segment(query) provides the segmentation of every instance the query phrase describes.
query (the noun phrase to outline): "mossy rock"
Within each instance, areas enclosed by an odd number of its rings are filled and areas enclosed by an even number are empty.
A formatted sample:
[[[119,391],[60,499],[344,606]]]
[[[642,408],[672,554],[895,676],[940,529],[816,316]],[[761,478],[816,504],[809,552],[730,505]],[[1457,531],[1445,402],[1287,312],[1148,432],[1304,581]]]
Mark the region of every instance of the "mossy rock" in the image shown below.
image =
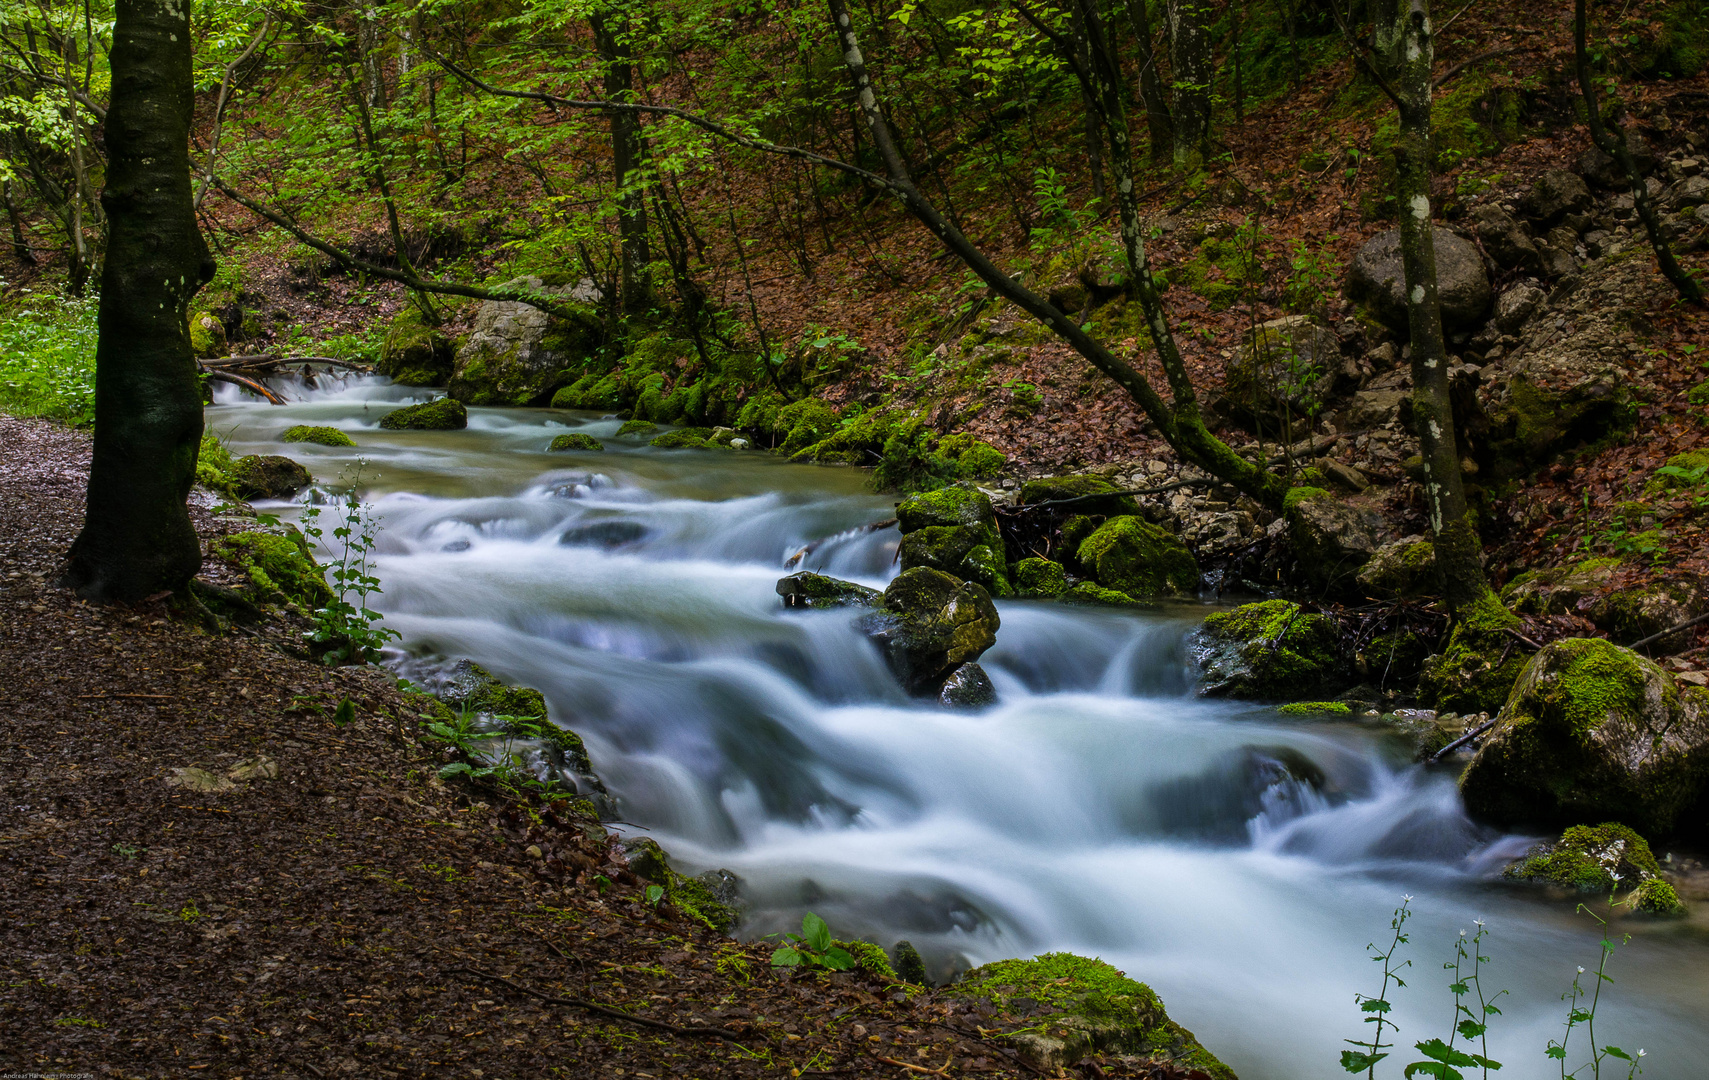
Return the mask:
[[[1635,419],[1628,386],[1610,371],[1605,378],[1586,378],[1579,384],[1561,391],[1541,387],[1522,374],[1508,381],[1506,397],[1488,410],[1488,425],[1479,459],[1493,480],[1512,480],[1528,475],[1560,454],[1579,446],[1596,443],[1629,428]]]
[[[663,897],[691,918],[719,934],[729,933],[739,921],[739,912],[735,906],[720,899],[718,893],[706,880],[687,877],[671,867],[668,855],[657,842],[648,837],[626,841],[623,846],[632,871],[640,878],[664,889]],[[734,876],[723,873],[732,881]]]
[[[1604,590],[1620,567],[1622,561],[1616,558],[1596,557],[1566,566],[1529,571],[1515,578],[1500,593],[1502,603],[1516,613],[1532,615],[1578,614],[1580,601]]]
[[[243,496],[238,491],[236,482],[229,472],[234,462],[232,455],[218,437],[212,434],[203,434],[199,445],[195,473],[196,483],[234,500],[241,500]]]
[[[311,553],[305,537],[293,527],[286,526],[281,532],[246,531],[222,537],[212,544],[213,552],[231,560],[246,571],[259,597],[263,602],[297,604],[304,612],[311,612],[327,605],[334,597]]]
[[[649,446],[661,449],[703,449],[712,446],[707,437],[711,431],[705,428],[683,428],[657,436],[649,441]]]
[[[1269,600],[1209,616],[1194,637],[1195,654],[1202,671],[1201,695],[1261,700],[1299,699],[1342,689],[1347,685],[1347,671],[1339,652],[1337,627],[1329,617],[1304,611],[1298,604],[1285,600]]]
[[[651,436],[659,432],[659,424],[646,420],[633,419],[622,423],[616,434],[620,436],[638,435]]]
[[[1288,492],[1284,500],[1289,535],[1302,574],[1323,594],[1352,594],[1358,590],[1357,575],[1379,550],[1382,521],[1376,514],[1353,506],[1325,490],[1306,487],[1295,487]]]
[[[784,577],[777,582],[776,589],[787,609],[817,609],[843,607],[871,607],[878,602],[882,594],[877,590],[851,582],[803,571]]]
[[[281,441],[289,443],[311,443],[331,447],[355,447],[355,443],[346,433],[334,427],[326,426],[295,425],[285,430],[281,436]]]
[[[1678,685],[1666,671],[1644,657],[1598,638],[1555,641],[1531,659],[1491,732],[1459,781],[1468,812],[1497,824],[1554,827],[1614,820],[1652,837],[1704,831],[1697,809],[1709,788],[1709,691]]]
[[[965,487],[948,487],[911,496],[897,505],[898,527],[904,535],[929,527],[969,526],[987,530],[994,536],[997,528],[994,508],[988,496],[976,490]]]
[[[388,430],[453,430],[467,428],[467,411],[462,402],[448,397],[443,397],[430,402],[408,406],[387,413],[379,422],[380,428]]]
[[[588,286],[558,280],[555,275],[525,275],[499,286],[520,292],[549,292],[568,314],[561,319],[518,301],[485,301],[480,305],[471,331],[458,348],[453,372],[447,384],[450,395],[469,405],[518,406],[542,404],[550,400],[555,407],[590,408],[617,407],[587,404],[559,405],[555,392],[579,383],[577,376],[596,355],[604,341],[605,326]]]
[[[1508,631],[1519,626],[1519,619],[1502,605],[1492,592],[1480,599],[1462,609],[1442,652],[1427,659],[1421,673],[1418,692],[1421,702],[1441,712],[1451,711],[1466,715],[1482,712],[1493,715],[1501,709],[1525,667],[1529,654]]]
[[[1067,1068],[1092,1053],[1135,1056],[1185,1072],[1197,1070],[1217,1080],[1235,1080],[1235,1074],[1199,1043],[1192,1033],[1170,1019],[1157,993],[1101,960],[1064,953],[1047,953],[1028,960],[1004,960],[974,969],[944,993],[982,1002],[998,1010],[1009,1040],[1031,1065],[1048,1073]]]
[[[1655,915],[1684,914],[1684,907],[1672,886],[1662,878],[1660,868],[1646,840],[1631,829],[1614,821],[1595,825],[1580,825],[1567,828],[1558,842],[1538,844],[1503,871],[1508,879],[1539,882],[1580,892],[1612,896],[1620,889],[1631,890],[1623,902],[1636,910]]]
[[[928,567],[917,567],[902,571],[887,587],[877,608],[862,617],[858,625],[873,639],[905,689],[918,696],[937,696],[947,678],[960,666],[974,661],[993,644],[1001,620],[985,588]]]
[[[870,942],[833,940],[832,945],[843,949],[851,955],[855,962],[855,968],[886,984],[895,984],[902,981],[898,974],[891,964],[888,956],[882,947]]]
[[[393,317],[382,344],[375,371],[405,385],[420,386],[444,386],[452,374],[455,360],[454,342],[437,326],[429,323],[418,306],[410,302]]]
[[[1311,701],[1307,702],[1293,702],[1279,706],[1277,711],[1281,714],[1295,716],[1349,716],[1353,710],[1346,703],[1337,701]]]
[[[1359,588],[1367,596],[1380,599],[1406,598],[1411,599],[1436,593],[1438,585],[1433,541],[1421,536],[1412,536],[1389,542],[1378,547],[1356,576]]]
[[[464,659],[458,663],[445,688],[439,691],[439,696],[453,706],[475,713],[531,719],[546,719],[548,712],[543,694],[537,689],[507,685],[484,666]]]
[[[603,451],[606,447],[596,439],[584,433],[568,433],[555,436],[548,447],[548,452],[581,451]]]
[[[841,421],[837,413],[817,398],[805,398],[778,410],[774,429],[785,434],[779,450],[792,455],[821,441],[839,428]]]
[[[991,501],[983,493],[969,487],[955,486],[913,495],[897,505],[898,526],[903,535],[898,555],[902,570],[925,566],[981,585],[995,597],[1013,595],[1002,554],[1003,547]]]
[[[193,353],[197,359],[211,359],[226,356],[229,351],[226,329],[219,318],[206,311],[192,314],[188,322],[188,330]]]
[[[248,455],[234,461],[229,470],[229,474],[243,498],[285,499],[310,483],[310,475],[304,466],[290,458],[278,455]]]
[[[1074,475],[1028,481],[1021,487],[1021,502],[1025,505],[1034,505],[1045,502],[1058,503],[1068,499],[1078,500],[1061,507],[1067,513],[1102,516],[1138,515],[1139,506],[1132,496],[1120,494],[1121,489],[1102,476],[1088,475]]]
[[[1136,516],[1126,515],[1110,519],[1080,544],[1076,556],[1081,566],[1095,578],[1100,586],[1123,592],[1135,598],[1163,595],[1191,595],[1197,592],[1200,578],[1198,566],[1189,551],[1173,534]]]
[[[1142,606],[1140,602],[1125,592],[1105,588],[1091,581],[1081,581],[1059,596],[1062,602],[1089,606],[1122,607],[1132,608]]]
[[[1068,589],[1065,569],[1060,563],[1037,557],[1029,557],[1014,564],[1012,571],[1016,595],[1023,598],[1054,599],[1061,596]]]

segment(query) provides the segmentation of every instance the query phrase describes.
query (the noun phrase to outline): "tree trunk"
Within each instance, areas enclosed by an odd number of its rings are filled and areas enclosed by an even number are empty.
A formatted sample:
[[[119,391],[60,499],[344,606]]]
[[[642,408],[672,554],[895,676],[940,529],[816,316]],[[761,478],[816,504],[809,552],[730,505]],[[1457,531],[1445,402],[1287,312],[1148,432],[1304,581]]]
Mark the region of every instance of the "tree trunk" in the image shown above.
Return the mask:
[[[1597,102],[1587,49],[1587,0],[1576,0],[1574,36],[1576,73],[1587,111],[1587,124],[1594,143],[1599,150],[1615,159],[1627,177],[1634,200],[1634,208],[1644,226],[1662,272],[1683,299],[1701,306],[1706,304],[1703,288],[1678,262],[1661,230],[1661,224],[1643,176],[1630,150],[1623,131],[1618,124],[1604,124]]]
[[[61,582],[86,598],[132,603],[162,591],[182,592],[201,565],[200,545],[186,510],[203,427],[201,397],[187,327],[188,302],[216,269],[194,220],[188,140],[194,100],[189,4],[154,0],[119,0],[111,50],[112,100],[104,129],[109,157],[103,201],[110,229],[99,302],[94,447],[84,527],[69,552]]]
[[[1137,43],[1141,97],[1145,107],[1150,145],[1150,161],[1159,167],[1172,159],[1174,139],[1172,116],[1157,65],[1153,31],[1149,19],[1146,0],[1128,0],[1128,11]]]
[[[1376,0],[1373,6],[1375,67],[1396,102],[1401,127],[1395,153],[1403,271],[1407,289],[1411,357],[1413,425],[1418,436],[1426,475],[1424,489],[1444,598],[1456,612],[1487,596],[1490,590],[1482,568],[1480,543],[1467,511],[1449,392],[1448,358],[1441,321],[1430,198],[1433,37],[1427,0]]]
[[[1101,203],[1106,195],[1104,179],[1103,140],[1097,116],[1097,106],[1089,89],[1083,86],[1082,95],[1084,114],[1084,135],[1091,181],[1091,197]],[[1079,62],[1083,66],[1090,63],[1090,54],[1084,20],[1077,6],[1072,13],[1071,40]]]
[[[1212,14],[1208,0],[1168,0],[1174,97],[1173,117],[1174,161],[1179,166],[1196,167],[1206,156],[1211,120],[1212,57],[1209,24]]]
[[[644,187],[640,173],[644,157],[638,114],[629,110],[614,110],[609,114],[619,218],[621,303],[626,314],[644,310],[650,302],[645,270],[651,261]],[[606,99],[626,103],[633,100],[633,70],[626,20],[620,20],[614,25],[608,17],[596,14],[589,18],[603,65]]]

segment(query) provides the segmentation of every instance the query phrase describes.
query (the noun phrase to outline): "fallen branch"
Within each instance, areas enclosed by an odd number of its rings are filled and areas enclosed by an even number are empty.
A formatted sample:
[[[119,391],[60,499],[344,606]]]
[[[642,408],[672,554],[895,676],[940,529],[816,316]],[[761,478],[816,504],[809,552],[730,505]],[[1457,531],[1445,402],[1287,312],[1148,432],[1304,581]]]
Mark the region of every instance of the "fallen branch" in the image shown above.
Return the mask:
[[[1531,640],[1512,627],[1505,627],[1506,632],[1521,643],[1534,651],[1541,651],[1543,646]]]
[[[1044,501],[1018,506],[1009,511],[1017,513],[1029,511],[1045,507],[1073,504],[1118,496],[1131,496],[1156,494],[1181,488],[1197,486],[1208,486],[1225,483],[1213,477],[1200,480],[1179,480],[1156,487],[1143,489],[1127,489]]]
[[[1425,764],[1434,764],[1448,754],[1460,748],[1493,727],[1497,721],[1498,717],[1487,721],[1446,745],[1426,759]]]
[[[854,533],[876,532],[897,524],[899,519],[893,517],[882,521],[867,524],[810,542],[785,560],[784,569],[793,569],[825,543],[838,537]]]
[[[936,1076],[948,1076],[947,1070],[953,1061],[952,1055],[941,1068],[935,1069],[929,1069],[925,1067],[911,1064],[888,1057],[880,1057],[878,1060],[914,1073]]]
[[[1709,611],[1668,629],[1651,635],[1636,642],[1627,647],[1635,650],[1639,648],[1678,632],[1709,620]]]
[[[98,693],[98,694],[79,695],[78,700],[136,699],[141,700],[176,700],[175,695],[127,693]]]
[[[550,996],[513,982],[507,978],[487,973],[466,966],[452,969],[452,972],[465,972],[478,978],[504,986],[514,991],[551,1004],[571,1006],[639,1025],[665,1031],[682,1037],[714,1037],[741,1044],[744,1035],[723,1027],[703,1026],[686,1027],[644,1017],[606,1006],[583,998]]]
[[[264,398],[272,405],[285,405],[283,399],[259,382],[244,376],[221,370],[210,370],[204,366],[203,370],[209,380],[236,385]]]

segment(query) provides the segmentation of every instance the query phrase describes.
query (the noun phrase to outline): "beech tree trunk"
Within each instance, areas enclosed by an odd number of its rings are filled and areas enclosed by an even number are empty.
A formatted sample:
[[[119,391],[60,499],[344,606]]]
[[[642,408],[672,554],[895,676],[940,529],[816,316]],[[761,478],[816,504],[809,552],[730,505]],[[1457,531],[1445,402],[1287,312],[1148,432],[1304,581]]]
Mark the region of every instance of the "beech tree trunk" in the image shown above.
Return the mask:
[[[1145,107],[1150,144],[1150,159],[1153,165],[1162,165],[1171,161],[1174,145],[1173,123],[1166,93],[1159,73],[1154,44],[1154,36],[1147,9],[1147,0],[1128,0],[1128,11],[1138,49],[1140,95]]]
[[[94,446],[84,527],[72,546],[60,582],[90,599],[130,603],[164,591],[182,592],[201,565],[200,545],[186,510],[202,432],[202,402],[187,326],[188,303],[216,268],[194,220],[188,140],[193,104],[189,3],[166,0],[118,0],[111,53],[112,94],[104,132],[109,156],[103,201],[109,228],[98,313]]]
[[[651,261],[646,204],[639,174],[645,155],[638,114],[630,110],[612,110],[609,117],[619,215],[621,304],[625,313],[643,310],[649,301],[645,270]],[[616,102],[633,101],[633,71],[626,18],[597,14],[589,18],[604,68],[604,83],[607,99]]]
[[[1174,103],[1172,112],[1174,161],[1178,166],[1193,167],[1201,163],[1206,153],[1211,121],[1212,43],[1208,28],[1213,13],[1208,0],[1168,0]]]
[[[1449,392],[1448,359],[1441,319],[1430,197],[1433,34],[1427,0],[1377,0],[1373,3],[1375,68],[1399,112],[1400,132],[1396,144],[1396,200],[1399,210],[1402,260],[1407,292],[1411,358],[1413,424],[1419,439],[1425,474],[1424,489],[1444,598],[1456,612],[1489,594],[1482,565],[1480,542],[1467,511]]]

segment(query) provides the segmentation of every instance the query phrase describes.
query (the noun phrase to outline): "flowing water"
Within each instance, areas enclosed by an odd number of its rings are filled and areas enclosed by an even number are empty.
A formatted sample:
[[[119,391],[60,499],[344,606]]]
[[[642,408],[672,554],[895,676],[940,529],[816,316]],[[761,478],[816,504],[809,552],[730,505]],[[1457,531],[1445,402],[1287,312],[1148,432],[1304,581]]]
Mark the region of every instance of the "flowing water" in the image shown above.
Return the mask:
[[[819,538],[805,567],[880,587],[891,574],[897,533],[857,527],[890,516],[891,501],[865,492],[862,472],[789,465],[762,453],[654,450],[590,413],[476,408],[464,432],[383,432],[376,424],[388,409],[430,395],[364,377],[282,387],[292,403],[272,408],[222,386],[207,421],[239,453],[290,453],[326,484],[355,474],[382,523],[375,605],[400,634],[405,669],[425,656],[469,657],[546,695],[553,719],[580,732],[625,821],[651,831],[686,872],[725,867],[742,878],[749,935],[791,928],[811,909],[842,935],[914,942],[941,978],[971,964],[1059,949],[1100,956],[1155,987],[1177,1019],[1248,1080],[1334,1077],[1343,1039],[1366,1035],[1352,995],[1376,992],[1381,970],[1366,958],[1366,942],[1387,943],[1390,909],[1412,896],[1409,988],[1393,994],[1402,1045],[1445,1034],[1454,1017],[1444,971],[1456,933],[1483,918],[1490,929],[1486,986],[1504,990],[1489,1049],[1513,1079],[1559,1075],[1542,1050],[1559,1032],[1576,966],[1595,967],[1600,929],[1568,901],[1500,884],[1498,868],[1528,842],[1481,829],[1463,815],[1450,774],[1413,767],[1382,735],[1349,723],[1285,720],[1268,708],[1195,698],[1185,636],[1210,607],[1185,603],[1136,614],[1003,601],[998,643],[983,659],[1001,699],[985,712],[953,712],[905,698],[846,612],[785,612],[773,588],[787,559]],[[1645,1076],[1673,1080],[1709,1075],[1709,917],[1616,921],[1634,939],[1617,953],[1597,1025],[1598,1042],[1647,1049]],[[328,423],[351,434],[358,450],[278,443],[284,427]],[[604,440],[608,453],[545,454],[551,436],[572,429]]]

